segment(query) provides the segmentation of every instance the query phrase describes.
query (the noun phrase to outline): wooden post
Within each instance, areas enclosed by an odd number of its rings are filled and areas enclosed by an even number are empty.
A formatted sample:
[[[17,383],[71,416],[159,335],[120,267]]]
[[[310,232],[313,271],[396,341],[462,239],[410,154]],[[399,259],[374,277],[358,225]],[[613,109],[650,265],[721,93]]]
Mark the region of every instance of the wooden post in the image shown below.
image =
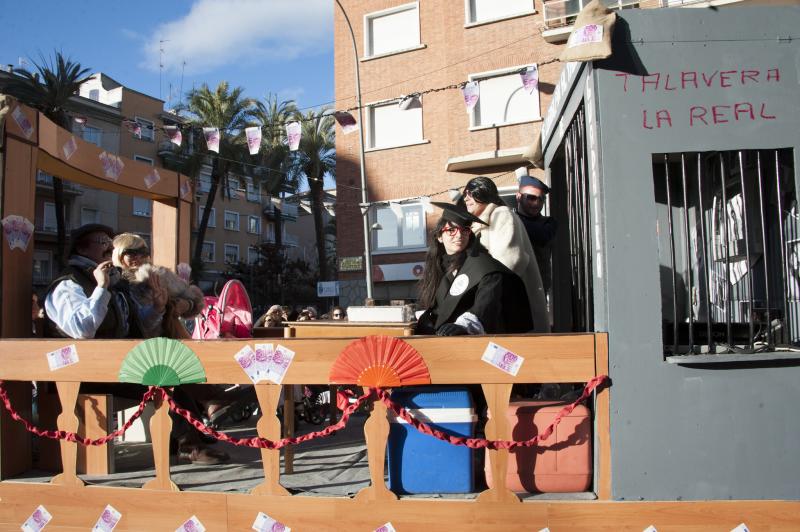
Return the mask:
[[[504,384],[483,384],[482,387],[490,413],[490,417],[485,428],[486,438],[490,440],[511,440],[511,428],[506,416],[509,404],[511,390],[513,385],[509,383]],[[506,486],[509,452],[506,448],[499,450],[487,450],[486,452],[492,454],[490,459],[493,483],[493,487],[481,493],[478,497],[478,501],[509,502],[520,502],[519,498],[510,490]]]
[[[396,500],[397,496],[386,486],[384,466],[386,453],[386,448],[390,427],[387,417],[387,407],[377,399],[373,404],[372,412],[365,424],[364,428],[371,482],[371,486],[364,488],[357,493],[355,499],[363,501],[379,501]],[[369,390],[365,387],[365,392]]]
[[[150,421],[150,425],[155,467],[156,473],[156,478],[144,483],[143,488],[147,489],[171,491],[179,491],[179,489],[171,480],[169,466],[169,444],[172,425],[172,421],[169,415],[169,408],[168,403],[161,398],[154,399],[155,405],[155,413]]]
[[[262,414],[257,424],[257,432],[259,436],[274,441],[280,438],[280,426],[278,418],[274,415],[280,395],[281,386],[262,384],[256,384],[255,389]],[[262,448],[261,452],[265,481],[251,490],[251,494],[262,495],[289,495],[288,491],[279,483],[280,473],[280,450],[273,450]]]
[[[599,500],[610,500],[612,496],[611,473],[610,413],[610,387],[606,387],[601,391],[595,394],[595,420],[596,462],[595,489]],[[608,374],[609,367],[608,358],[608,333],[596,333],[595,337],[596,375]]]
[[[60,431],[78,432],[79,419],[74,413],[80,385],[80,382],[57,382],[56,384],[63,412],[57,417],[57,425]],[[77,457],[77,443],[70,442],[65,440],[59,440],[62,462],[62,473],[56,476],[51,480],[52,484],[71,486],[84,486],[83,481],[76,475]]]
[[[293,437],[295,433],[294,420],[295,422],[295,410],[294,385],[290,384],[283,385],[284,397],[284,410],[283,414],[284,418],[283,436],[287,438]],[[293,446],[287,446],[283,448],[284,456],[284,474],[293,474],[293,464],[294,450]]]

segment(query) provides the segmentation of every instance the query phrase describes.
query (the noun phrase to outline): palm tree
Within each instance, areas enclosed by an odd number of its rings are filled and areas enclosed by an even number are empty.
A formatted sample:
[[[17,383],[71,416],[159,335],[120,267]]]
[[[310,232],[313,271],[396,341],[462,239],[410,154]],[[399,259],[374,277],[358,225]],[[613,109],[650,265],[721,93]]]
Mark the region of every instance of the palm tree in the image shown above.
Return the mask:
[[[196,244],[193,256],[193,264],[200,264],[203,244],[211,211],[216,199],[218,188],[222,185],[226,191],[228,186],[229,173],[240,166],[245,154],[246,143],[241,133],[248,123],[255,102],[243,96],[244,88],[238,87],[231,90],[227,82],[223,80],[213,92],[205,83],[200,88],[191,90],[188,94],[187,109],[192,116],[191,123],[195,128],[210,127],[220,128],[220,136],[219,155],[211,154],[211,183],[203,213],[199,224]],[[197,153],[199,157],[208,157],[208,152]]]
[[[256,102],[253,114],[254,124],[262,127],[262,148],[258,155],[259,165],[263,172],[260,182],[263,188],[270,196],[275,196],[288,188],[296,189],[296,183],[290,182],[290,176],[286,171],[286,164],[288,160],[289,150],[286,139],[285,124],[293,119],[298,113],[295,103],[291,101],[279,101],[276,95],[268,94],[264,100]],[[280,248],[282,241],[281,219],[279,211],[275,221],[276,246]]]
[[[324,196],[324,177],[328,175],[335,178],[336,155],[335,150],[335,129],[333,116],[329,114],[323,114],[329,109],[325,108],[316,112],[312,110],[302,117],[302,133],[299,152],[292,157],[291,172],[298,180],[305,179],[309,188],[311,209],[314,220],[316,245],[318,257],[320,280],[328,280],[328,263],[326,253],[324,226],[323,222]]]
[[[71,118],[68,113],[70,100],[88,78],[89,69],[66,57],[60,52],[56,52],[51,61],[42,56],[38,63],[34,62],[35,70],[15,69],[15,75],[8,80],[3,90],[28,105],[37,109],[59,126],[72,132]],[[58,243],[55,254],[55,261],[60,269],[64,266],[63,254],[66,237],[64,215],[63,183],[59,177],[53,175],[53,189]]]

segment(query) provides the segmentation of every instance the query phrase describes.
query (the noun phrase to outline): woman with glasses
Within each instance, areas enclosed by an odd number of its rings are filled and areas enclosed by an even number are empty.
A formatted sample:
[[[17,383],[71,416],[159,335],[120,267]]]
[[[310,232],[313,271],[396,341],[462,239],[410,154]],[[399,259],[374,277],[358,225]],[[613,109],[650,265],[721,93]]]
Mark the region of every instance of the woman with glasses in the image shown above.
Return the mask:
[[[435,334],[443,336],[524,332],[529,331],[532,325],[528,301],[520,278],[492,257],[473,235],[470,224],[484,224],[481,220],[467,212],[463,207],[444,203],[432,202],[444,211],[431,236],[423,277],[420,284],[420,306],[427,309],[419,319],[416,330],[417,334]]]
[[[473,222],[471,228],[480,242],[488,251],[490,255],[516,274],[522,279],[530,306],[534,332],[549,332],[549,319],[546,299],[541,276],[535,254],[524,227],[519,219],[504,203],[500,197],[495,183],[487,177],[479,176],[468,181],[465,187],[463,201],[468,212],[479,218],[479,222]]]

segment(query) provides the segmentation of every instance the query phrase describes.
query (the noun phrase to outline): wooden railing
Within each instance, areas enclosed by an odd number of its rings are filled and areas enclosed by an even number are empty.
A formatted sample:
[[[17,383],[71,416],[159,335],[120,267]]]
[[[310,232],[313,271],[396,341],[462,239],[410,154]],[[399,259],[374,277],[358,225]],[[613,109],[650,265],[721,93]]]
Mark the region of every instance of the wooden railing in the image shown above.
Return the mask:
[[[63,472],[48,485],[0,482],[0,526],[10,519],[7,506],[12,503],[17,526],[30,514],[25,501],[35,493],[39,505],[63,506],[63,496],[86,511],[71,510],[61,525],[89,526],[90,509],[102,502],[98,513],[111,497],[142,512],[154,494],[191,513],[176,511],[173,519],[154,510],[151,518],[171,530],[194,512],[210,530],[213,523],[234,529],[249,529],[256,512],[238,515],[243,508],[259,509],[293,527],[314,526],[318,529],[373,529],[390,520],[395,524],[409,522],[407,502],[416,505],[423,501],[399,500],[384,484],[384,460],[389,428],[384,405],[376,401],[365,427],[371,485],[359,492],[354,499],[293,497],[280,485],[280,451],[262,449],[264,481],[248,494],[178,493],[169,473],[169,435],[171,424],[166,404],[158,404],[151,426],[156,477],[139,490],[98,487],[86,488],[76,473],[76,444],[61,441]],[[404,339],[420,352],[427,364],[434,384],[481,384],[491,412],[505,412],[513,383],[585,382],[598,373],[607,373],[606,338],[604,334],[568,335],[440,338],[432,337],[408,337]],[[63,413],[58,420],[59,429],[76,431],[80,423],[74,413],[80,382],[116,382],[121,362],[137,341],[4,340],[0,342],[0,380],[9,381],[56,381]],[[284,339],[279,342],[297,353],[285,377],[284,384],[327,383],[330,367],[340,352],[353,339]],[[516,507],[500,515],[489,507],[485,513],[474,508],[465,514],[449,505],[459,506],[469,501],[444,501],[441,511],[425,505],[424,512],[441,512],[442,522],[460,523],[469,517],[513,528],[538,512],[519,503],[520,499],[499,481],[494,487],[481,493],[472,504]],[[232,358],[249,341],[186,341],[203,363],[209,384],[248,383],[248,379]],[[599,393],[595,401],[595,447],[599,462],[594,489],[602,499],[609,496],[608,390]],[[479,360],[489,340],[526,358],[516,378],[494,369]],[[69,343],[76,344],[80,363],[50,372],[44,354]],[[262,412],[275,413],[281,386],[259,383],[255,388]],[[256,426],[259,436],[274,440],[280,438],[280,423],[275,415],[263,415]],[[487,439],[512,439],[511,428],[503,416],[495,416],[486,427]],[[494,479],[505,479],[508,451],[490,451]],[[28,448],[2,446],[2,453],[23,456]],[[358,509],[364,501],[378,504],[369,513]],[[224,524],[212,511],[226,505]],[[373,523],[369,515],[387,515],[385,520]],[[197,507],[197,499],[211,499],[209,506]],[[0,429],[5,432],[13,421],[5,419]],[[331,526],[334,515],[344,524]],[[316,510],[299,510],[305,506]],[[214,495],[226,501],[221,504]]]

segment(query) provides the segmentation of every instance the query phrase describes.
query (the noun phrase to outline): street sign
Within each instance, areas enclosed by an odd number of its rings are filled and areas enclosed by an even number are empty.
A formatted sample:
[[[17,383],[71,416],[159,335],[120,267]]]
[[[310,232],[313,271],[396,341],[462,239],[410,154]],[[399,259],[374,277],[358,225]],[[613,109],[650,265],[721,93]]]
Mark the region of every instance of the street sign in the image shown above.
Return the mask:
[[[317,297],[335,297],[339,296],[339,281],[329,281],[327,282],[317,282]]]

